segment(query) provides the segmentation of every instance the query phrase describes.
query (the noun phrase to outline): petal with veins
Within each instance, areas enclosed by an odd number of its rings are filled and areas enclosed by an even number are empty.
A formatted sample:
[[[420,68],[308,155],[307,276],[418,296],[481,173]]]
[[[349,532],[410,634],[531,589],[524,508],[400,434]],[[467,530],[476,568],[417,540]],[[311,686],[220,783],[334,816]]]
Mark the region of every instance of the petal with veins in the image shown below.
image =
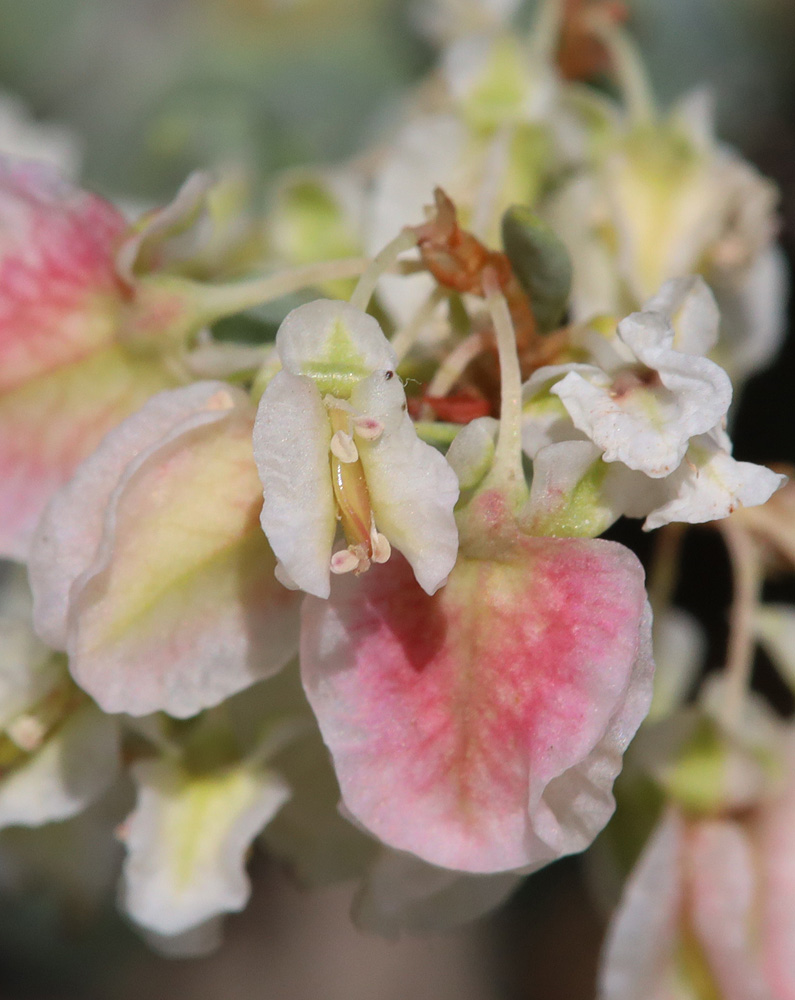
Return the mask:
[[[459,558],[446,586],[431,598],[414,584],[409,566],[398,557],[364,577],[342,579],[329,603],[308,599],[304,604],[301,661],[305,688],[333,757],[345,806],[365,827],[389,845],[441,866],[485,873],[538,865],[586,846],[614,810],[611,785],[620,768],[621,755],[648,708],[651,692],[650,634],[641,567],[629,551],[608,542],[520,537],[493,561]]]
[[[173,432],[184,421],[199,418],[214,421],[218,416],[216,403],[220,393],[229,393],[228,387],[222,382],[204,382],[187,387],[157,394],[102,441],[94,452],[78,468],[73,478],[52,498],[37,531],[30,558],[31,585],[34,595],[34,615],[38,633],[55,649],[65,649],[69,592],[74,581],[90,567],[97,553],[102,536],[104,511],[127,466],[142,454]]]
[[[74,678],[108,711],[142,715],[161,709],[179,717],[189,716],[280,670],[296,651],[298,595],[283,588],[274,577],[275,559],[258,525],[261,490],[252,451],[253,410],[244,393],[229,388],[218,392],[216,409],[212,400],[128,465],[105,509],[103,538],[96,557],[70,590],[67,649]]]

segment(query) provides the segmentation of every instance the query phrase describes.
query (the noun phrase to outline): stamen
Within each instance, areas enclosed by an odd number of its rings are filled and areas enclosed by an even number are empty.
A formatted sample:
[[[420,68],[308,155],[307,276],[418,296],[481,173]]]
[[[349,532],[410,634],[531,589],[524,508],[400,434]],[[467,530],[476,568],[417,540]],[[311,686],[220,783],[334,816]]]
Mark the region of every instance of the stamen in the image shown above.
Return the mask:
[[[351,422],[350,407],[334,406],[332,398],[327,397],[326,402],[332,430],[330,465],[334,494],[343,531],[350,547],[355,549],[360,548],[368,562],[371,554],[370,528],[372,519],[370,500],[363,467],[355,445],[349,433]],[[346,435],[357,456],[350,461],[350,450],[342,457],[333,443],[343,441],[342,447],[345,452],[344,440],[339,433]]]
[[[368,441],[373,441],[378,439],[384,431],[384,427],[383,423],[374,418],[363,416],[353,417],[352,423],[355,434]]]
[[[372,561],[379,564],[387,563],[391,555],[391,546],[386,536],[376,530],[374,524],[371,533]]]
[[[330,449],[333,455],[340,459],[341,462],[348,464],[356,462],[359,457],[358,449],[353,439],[350,434],[343,430],[337,430],[332,436],[330,444]]]
[[[332,573],[339,575],[358,571],[360,562],[360,558],[352,548],[347,548],[334,553],[331,558],[330,567]]]

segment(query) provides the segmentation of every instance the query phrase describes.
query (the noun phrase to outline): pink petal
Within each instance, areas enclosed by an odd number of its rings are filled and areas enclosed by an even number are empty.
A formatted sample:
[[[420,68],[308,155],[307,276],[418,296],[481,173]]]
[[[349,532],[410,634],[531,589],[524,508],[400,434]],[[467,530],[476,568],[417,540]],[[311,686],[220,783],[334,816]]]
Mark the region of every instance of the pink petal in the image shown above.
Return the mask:
[[[78,360],[111,343],[115,336],[118,309],[125,290],[115,272],[113,253],[127,222],[111,204],[62,180],[54,169],[43,164],[0,159],[0,393],[16,387],[33,377]]]
[[[431,598],[419,588],[406,561],[398,556],[361,577],[339,580],[328,603],[308,597],[304,607],[301,658],[305,689],[333,757],[345,806],[364,826],[387,844],[442,866],[483,873],[537,865],[586,846],[614,810],[611,785],[621,766],[621,754],[648,709],[651,691],[651,657],[642,568],[630,551],[607,541],[518,537],[494,561],[459,558],[446,586]]]
[[[755,944],[754,919],[758,884],[753,853],[746,832],[738,822],[715,820],[694,823],[688,832],[686,852],[692,925],[722,998],[726,1000],[773,1000],[764,981]]]
[[[662,995],[663,984],[676,962],[680,912],[683,896],[682,859],[684,824],[680,816],[671,809],[651,837],[625,887],[620,905],[612,920],[606,936],[598,982],[600,1000],[654,1000]]]
[[[155,393],[174,384],[174,378],[155,360],[133,356],[121,347],[114,346],[97,352],[80,362],[52,371],[0,396],[0,555],[21,560],[28,559],[32,536],[44,508],[57,489],[71,477],[79,463],[96,448],[103,436]]]
[[[300,596],[283,588],[274,578],[275,559],[259,526],[261,488],[252,452],[253,409],[244,394],[228,390],[214,415],[201,411],[134,460],[127,468],[106,506],[102,544],[92,566],[71,586],[67,651],[74,678],[107,711],[140,715],[162,710],[184,718],[278,671],[296,653]]]
[[[766,978],[777,1000],[795,1000],[795,765],[791,751],[789,765],[790,771],[786,789],[779,799],[761,810],[755,828],[757,852],[762,871],[761,938],[764,967]]]

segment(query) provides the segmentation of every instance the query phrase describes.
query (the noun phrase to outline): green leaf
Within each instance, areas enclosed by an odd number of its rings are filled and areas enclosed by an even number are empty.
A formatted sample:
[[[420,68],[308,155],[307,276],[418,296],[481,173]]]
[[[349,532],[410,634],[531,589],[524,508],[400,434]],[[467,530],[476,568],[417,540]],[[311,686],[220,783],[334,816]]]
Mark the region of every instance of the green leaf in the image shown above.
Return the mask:
[[[527,206],[512,206],[505,213],[502,220],[502,236],[504,248],[520,284],[529,297],[538,328],[543,333],[559,327],[567,307],[572,281],[572,264],[566,247],[556,234]]]

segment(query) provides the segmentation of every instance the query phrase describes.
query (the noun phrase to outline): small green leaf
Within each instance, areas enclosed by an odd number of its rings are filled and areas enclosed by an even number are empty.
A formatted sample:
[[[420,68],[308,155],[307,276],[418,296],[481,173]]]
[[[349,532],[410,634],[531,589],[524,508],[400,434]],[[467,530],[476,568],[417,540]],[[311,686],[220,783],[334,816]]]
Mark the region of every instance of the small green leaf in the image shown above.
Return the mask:
[[[567,307],[572,281],[572,264],[566,247],[556,234],[527,206],[512,206],[505,213],[502,220],[502,236],[504,248],[522,288],[528,294],[538,327],[541,332],[547,332],[559,326]]]

